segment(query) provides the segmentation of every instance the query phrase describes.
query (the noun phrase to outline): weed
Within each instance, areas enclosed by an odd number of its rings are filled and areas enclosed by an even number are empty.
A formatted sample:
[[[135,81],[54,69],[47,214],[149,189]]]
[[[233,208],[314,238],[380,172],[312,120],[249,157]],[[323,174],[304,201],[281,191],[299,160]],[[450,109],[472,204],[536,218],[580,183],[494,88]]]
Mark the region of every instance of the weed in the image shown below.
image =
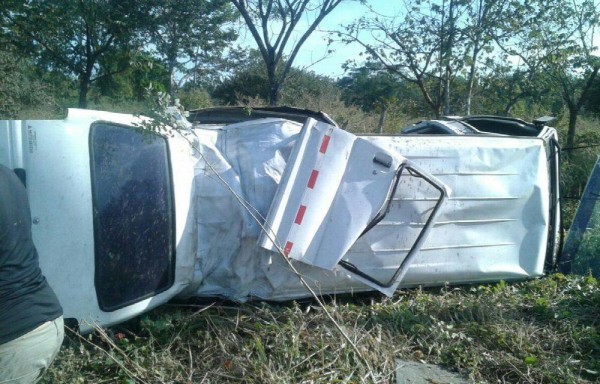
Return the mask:
[[[375,382],[390,382],[395,379],[394,359],[410,359],[439,364],[468,375],[476,382],[540,382],[582,383],[598,381],[600,368],[600,283],[593,277],[557,275],[526,282],[422,290],[418,289],[399,291],[392,299],[372,296],[368,305],[361,297],[339,297],[327,303],[327,308],[344,329],[372,368]],[[43,382],[89,383],[100,382],[196,383],[201,382],[259,382],[263,383],[300,382],[358,382],[371,381],[355,350],[339,334],[321,308],[310,303],[283,305],[254,303],[229,306],[218,302],[208,305],[167,305],[107,332],[99,329],[92,335],[81,337],[71,335]]]

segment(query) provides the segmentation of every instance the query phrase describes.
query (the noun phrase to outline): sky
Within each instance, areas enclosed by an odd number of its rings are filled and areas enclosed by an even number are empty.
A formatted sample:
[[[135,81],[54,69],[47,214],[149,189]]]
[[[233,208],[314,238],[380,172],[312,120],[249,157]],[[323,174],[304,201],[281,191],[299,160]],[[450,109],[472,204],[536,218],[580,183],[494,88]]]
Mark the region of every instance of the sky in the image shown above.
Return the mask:
[[[333,49],[333,53],[326,55],[328,48],[327,43],[328,31],[338,30],[369,12],[368,6],[362,4],[356,1],[343,2],[326,17],[315,31],[302,46],[294,63],[295,67],[311,70],[318,74],[336,78],[344,76],[343,64],[352,58],[360,62],[360,53],[364,50],[357,44],[349,44],[335,43],[328,49]],[[368,4],[378,13],[389,16],[397,15],[401,10],[400,6],[401,2],[389,0],[367,0]],[[256,48],[256,44],[249,32],[242,28],[238,42],[242,47]],[[310,21],[305,18],[297,27],[296,38],[299,38],[301,32],[307,29]],[[594,46],[600,46],[600,33],[596,33]],[[596,51],[595,55],[600,55],[600,51]]]
[[[327,51],[327,41],[328,31],[337,30],[359,18],[367,12],[368,8],[356,1],[342,3],[327,16],[312,35],[306,40],[298,54],[294,63],[295,67],[305,68],[319,74],[335,78],[343,77],[344,73],[342,66],[347,60],[358,58],[362,48],[355,44],[347,45],[339,43],[335,43],[329,48],[335,51],[329,55],[325,55]],[[389,16],[397,13],[397,6],[394,1],[384,0],[370,0],[369,2],[376,11]],[[243,46],[251,48],[257,47],[250,33],[242,29],[238,43]],[[309,20],[304,19],[295,30],[302,31],[308,27]],[[299,33],[295,36],[299,37]]]

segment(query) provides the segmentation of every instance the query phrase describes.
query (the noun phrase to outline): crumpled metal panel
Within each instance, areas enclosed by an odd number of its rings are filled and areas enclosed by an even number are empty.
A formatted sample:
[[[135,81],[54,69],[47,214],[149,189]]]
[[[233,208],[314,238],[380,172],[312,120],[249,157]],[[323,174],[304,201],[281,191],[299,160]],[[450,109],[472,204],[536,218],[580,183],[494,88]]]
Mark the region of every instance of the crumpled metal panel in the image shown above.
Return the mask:
[[[275,195],[266,222],[268,231],[261,234],[258,245],[276,252],[282,251],[286,256],[323,269],[332,270],[368,225],[383,210],[397,178],[397,169],[406,160],[400,156],[392,156],[374,145],[334,126],[308,119],[301,132],[293,153],[285,169],[284,177]],[[379,162],[373,160],[380,158]]]
[[[193,285],[195,292],[186,289],[185,295],[213,296],[217,295],[244,301],[250,295],[267,299],[277,296],[279,288],[288,284],[302,292],[299,296],[307,296],[308,292],[280,255],[260,247],[257,242],[262,229],[257,222],[264,222],[301,129],[300,124],[281,119],[265,119],[230,125],[217,129],[196,129],[202,156],[196,167],[195,188],[195,215],[198,225],[198,244],[196,277]],[[322,283],[331,292],[331,284],[340,287],[340,291],[351,289],[371,289],[345,272],[329,271],[300,262],[292,261],[304,278],[316,291],[321,292]],[[286,296],[286,288],[282,291]]]
[[[470,282],[522,278],[542,275],[548,234],[549,196],[549,184],[544,140],[533,138],[457,136],[453,137],[385,137],[371,138],[374,142],[404,154],[411,160],[449,186],[453,193],[443,206],[432,232],[410,269],[403,284],[441,284],[445,282]],[[381,223],[373,234],[377,236],[377,231],[393,233],[405,228],[415,232],[423,223],[395,217]],[[393,252],[395,241],[391,235],[373,244],[369,256],[386,260],[385,253]],[[420,205],[428,202],[411,196],[397,196],[398,204]]]
[[[307,119],[285,168],[284,175],[274,198],[259,241],[260,246],[304,263],[327,270],[340,269],[349,272],[365,284],[389,295],[393,293],[429,232],[435,216],[448,192],[444,185],[418,171],[399,153],[391,153],[372,143],[331,125]],[[403,188],[410,187],[418,197],[420,188],[415,185],[409,186],[404,180],[411,175],[416,176],[438,190],[435,209],[427,213],[424,225],[415,238],[406,240],[403,244],[409,251],[405,254],[398,255],[398,268],[385,280],[376,279],[364,271],[365,267],[371,270],[372,265],[358,266],[347,259],[341,260],[360,237],[394,210],[391,198],[400,182]],[[410,211],[406,214],[422,215],[424,211]]]
[[[197,225],[198,248],[196,254],[196,271],[193,286],[184,293],[187,297],[199,293],[205,296],[222,296],[242,300],[250,295],[268,296],[273,291],[263,270],[268,269],[272,253],[257,246],[256,242],[262,230],[259,224],[264,220],[301,127],[299,123],[281,119],[261,119],[249,122],[229,125],[219,129],[196,129],[201,157],[196,166],[194,208],[194,215]]]
[[[401,286],[519,279],[542,275],[548,233],[547,229],[549,206],[548,173],[543,140],[538,138],[493,137],[425,137],[381,136],[377,137],[363,137],[389,152],[404,155],[412,162],[450,187],[453,193],[444,205],[430,235],[410,267]],[[259,233],[242,232],[246,234],[233,243],[231,252],[210,252],[217,265],[210,273],[203,273],[203,281],[195,294],[201,296],[218,294],[238,299],[253,296],[269,299],[286,299],[308,296],[308,292],[280,256],[261,249],[255,243]],[[420,177],[407,177],[398,188],[388,215],[354,244],[344,258],[382,280],[392,275],[409,251],[407,244],[414,242],[429,212],[434,208],[436,193]],[[282,175],[289,153],[278,149],[284,141],[288,150],[294,145],[300,126],[282,130],[282,125],[272,120],[263,130],[247,125],[236,134],[220,133],[217,141],[222,148],[228,147],[227,138],[242,135],[247,147],[258,147],[279,159],[275,168],[268,172],[272,175]],[[340,268],[329,271],[296,262],[295,266],[318,293],[338,293],[371,289],[350,273]],[[234,187],[245,201],[262,201],[256,214],[265,217],[280,179],[269,177],[250,188]],[[228,156],[220,174],[231,173],[230,180],[242,180],[263,172],[265,160],[252,161],[252,153],[246,159]],[[233,225],[224,225],[219,236],[200,234],[199,242],[206,248],[227,246],[216,244]],[[197,203],[206,205],[207,212],[214,203],[198,198]],[[200,260],[213,265],[214,261]],[[201,138],[203,129],[197,129]]]

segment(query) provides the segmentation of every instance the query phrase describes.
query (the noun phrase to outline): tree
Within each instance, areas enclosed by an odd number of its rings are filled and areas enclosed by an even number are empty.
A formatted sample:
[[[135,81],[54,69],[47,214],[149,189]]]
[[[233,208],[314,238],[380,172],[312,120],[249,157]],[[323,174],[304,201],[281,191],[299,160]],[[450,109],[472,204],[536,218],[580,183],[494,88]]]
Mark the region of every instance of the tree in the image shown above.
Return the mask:
[[[15,0],[5,0],[0,15],[0,22],[3,26],[4,39],[20,51],[29,55],[35,60],[37,66],[53,70],[59,70],[76,77],[79,84],[79,107],[83,108],[87,107],[87,95],[92,83],[103,77],[109,76],[126,68],[128,64],[112,71],[102,71],[100,62],[107,59],[119,49],[123,52],[129,52],[132,48],[134,32],[143,18],[141,12],[143,8],[137,0],[33,0],[26,2]]]
[[[175,72],[179,71],[185,74],[194,73],[203,62],[213,62],[221,57],[223,52],[228,44],[238,37],[231,27],[225,28],[227,24],[235,20],[236,16],[227,0],[165,0],[154,2],[150,12],[150,40],[158,54],[164,61],[170,77],[168,92],[174,100],[177,85]]]
[[[230,76],[222,80],[212,91],[212,96],[224,103],[233,105],[244,104],[252,99],[261,101],[268,100],[269,95],[268,78],[267,72],[259,52],[252,49],[240,58],[237,67]],[[307,104],[307,99],[318,100],[324,93],[340,93],[332,79],[318,75],[313,72],[291,67],[286,82],[289,86],[281,90],[279,98],[282,103],[298,106]]]
[[[478,61],[482,53],[487,52],[493,52],[492,44],[496,38],[503,38],[511,34],[512,28],[500,28],[506,25],[503,21],[508,19],[514,22],[519,19],[519,14],[509,14],[509,0],[477,0],[467,3],[466,14],[466,20],[463,32],[466,46],[465,53],[468,66],[467,83],[466,108],[465,113],[469,116],[472,112],[472,103],[474,87],[478,72]]]
[[[529,16],[512,39],[499,39],[499,44],[508,54],[521,59],[532,73],[541,72],[551,81],[560,94],[569,112],[569,121],[566,146],[571,148],[574,143],[578,116],[583,106],[590,96],[590,92],[600,69],[600,57],[593,55],[597,48],[593,46],[596,36],[596,30],[600,21],[600,3],[596,0],[574,0],[567,2],[556,0],[549,2],[545,0],[539,0],[522,4],[517,1],[513,2],[512,7]]]
[[[240,52],[240,57],[233,59],[237,65],[233,68],[231,73],[223,78],[214,85],[211,91],[212,97],[225,104],[232,105],[237,105],[244,99],[252,98],[256,99],[267,100],[269,93],[267,72],[263,63],[262,58],[259,52],[255,50],[248,50],[250,51]]]
[[[600,116],[600,76],[597,76],[594,81],[590,89],[589,94],[588,100],[586,100],[585,107],[587,111]]]
[[[53,100],[45,86],[34,78],[34,72],[30,63],[25,59],[17,57],[14,52],[4,49],[0,49],[0,119],[5,118],[15,118],[23,107],[38,107],[43,104],[51,104]]]
[[[330,14],[343,0],[230,0],[239,12],[256,43],[266,67],[268,83],[268,100],[270,105],[277,105],[282,88],[289,74],[296,56],[304,43],[326,16]],[[293,41],[292,37],[298,24],[303,18],[311,18],[308,28],[302,32],[297,40]],[[286,53],[289,44],[290,53]]]
[[[116,57],[107,62],[103,62],[101,66],[103,71],[114,72],[125,65],[129,65],[127,70],[113,74],[114,75],[100,77],[94,84],[94,88],[101,96],[108,97],[114,100],[130,100],[143,101],[148,95],[148,89],[159,92],[167,92],[167,86],[169,83],[169,73],[161,60],[146,53],[142,52],[136,55],[136,59],[130,62],[128,53],[120,58]],[[122,60],[127,60],[127,63],[123,63]]]
[[[524,65],[516,65],[507,61],[504,65],[497,61],[480,79],[478,87],[479,97],[473,98],[473,106],[475,113],[492,114],[507,116],[518,116],[526,120],[535,119],[542,115],[559,114],[563,108],[562,97],[557,93],[548,76],[541,72],[532,72]]]
[[[366,112],[375,111],[379,113],[379,119],[377,128],[377,132],[382,133],[387,113],[390,108],[398,105],[402,94],[405,87],[391,74],[381,70],[380,66],[368,62],[366,66],[351,71],[349,75],[339,80],[338,84],[343,90],[343,97],[346,102],[350,104],[358,104]]]
[[[338,36],[346,43],[357,43],[362,46],[370,59],[379,63],[389,72],[418,87],[425,102],[436,117],[450,113],[450,100],[451,82],[463,65],[464,48],[462,32],[457,26],[465,11],[465,2],[460,0],[448,0],[423,2],[419,0],[406,0],[403,14],[393,15],[384,15],[371,10],[371,14],[360,19],[346,26],[344,31],[339,31]]]

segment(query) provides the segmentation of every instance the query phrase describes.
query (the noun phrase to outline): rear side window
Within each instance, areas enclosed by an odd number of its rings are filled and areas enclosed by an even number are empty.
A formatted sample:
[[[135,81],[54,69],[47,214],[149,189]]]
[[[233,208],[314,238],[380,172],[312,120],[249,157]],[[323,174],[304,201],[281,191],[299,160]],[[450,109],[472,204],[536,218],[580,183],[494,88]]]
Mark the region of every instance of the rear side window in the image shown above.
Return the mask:
[[[169,288],[174,282],[174,218],[171,177],[167,143],[164,138],[153,133],[132,128],[104,123],[97,123],[92,126],[90,136],[91,168],[93,195],[95,251],[95,287],[100,308],[105,311],[113,311],[159,293]]]

